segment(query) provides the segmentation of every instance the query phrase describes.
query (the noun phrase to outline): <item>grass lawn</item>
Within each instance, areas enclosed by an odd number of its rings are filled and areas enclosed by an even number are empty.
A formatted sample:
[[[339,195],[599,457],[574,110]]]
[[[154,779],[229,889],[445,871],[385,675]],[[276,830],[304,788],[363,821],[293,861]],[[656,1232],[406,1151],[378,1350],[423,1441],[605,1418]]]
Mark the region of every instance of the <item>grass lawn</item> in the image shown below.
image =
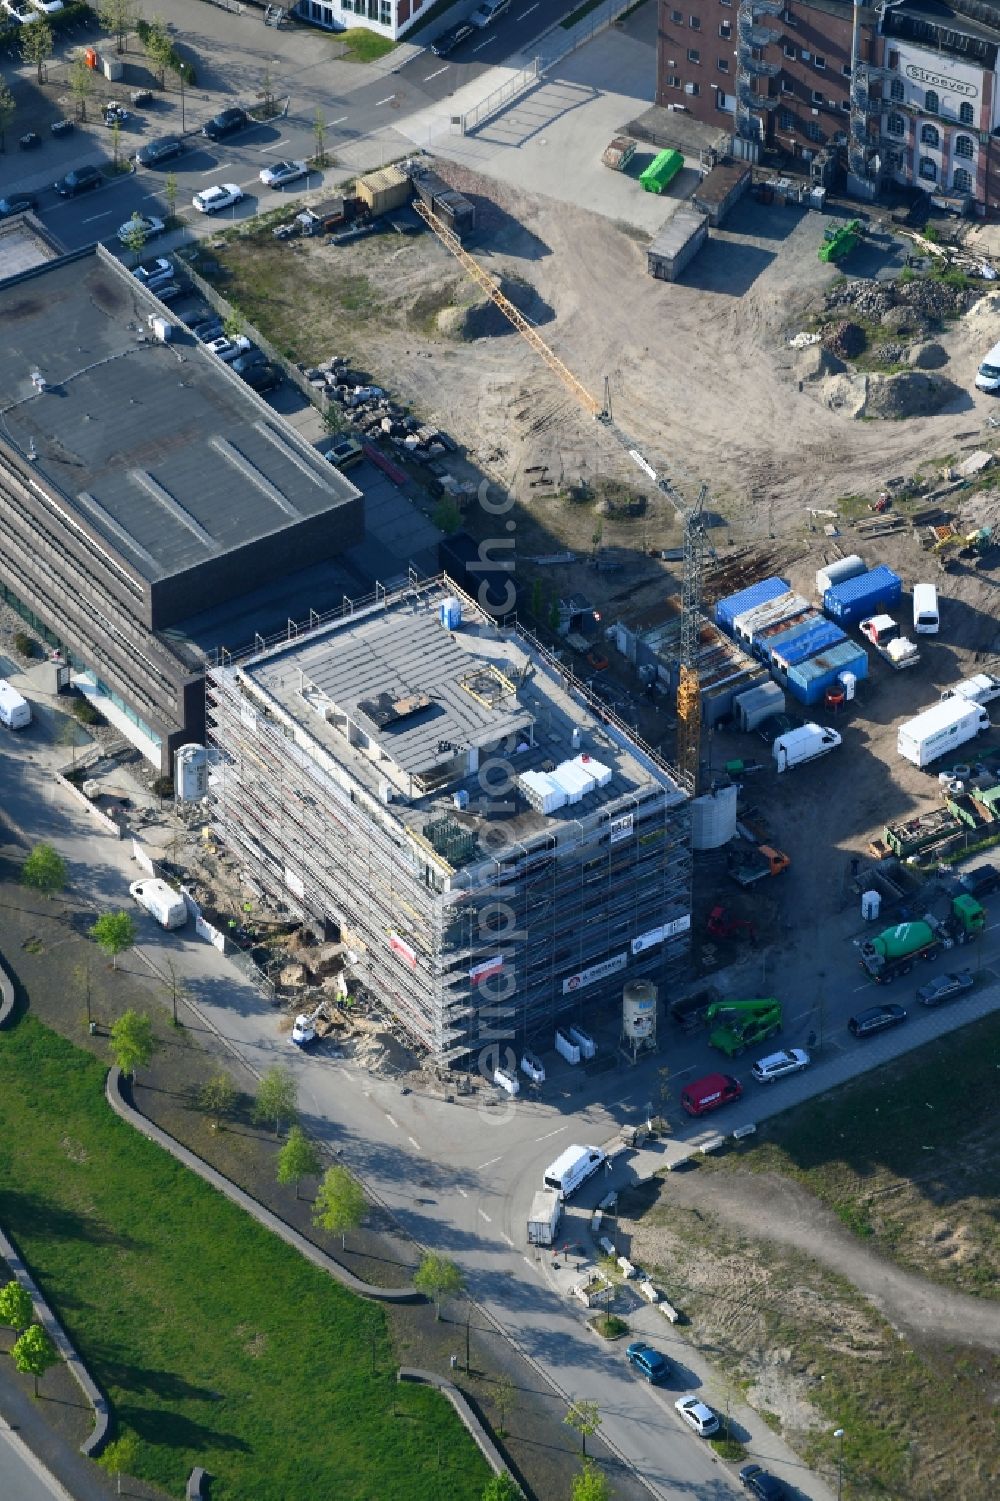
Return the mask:
[[[347,45],[347,50],[340,60],[363,63],[369,63],[388,55],[398,45],[393,40],[364,28],[358,27],[345,30],[336,34],[336,42]]]
[[[28,1016],[0,1037],[0,1220],[22,1253],[95,1378],[111,1400],[117,1424],[142,1439],[140,1476],[179,1496],[192,1465],[201,1463],[213,1476],[212,1501],[310,1501],[335,1494],[356,1501],[475,1501],[489,1472],[449,1405],[433,1391],[399,1384],[383,1311],[346,1292],[112,1114],[104,1099],[103,1065]]]

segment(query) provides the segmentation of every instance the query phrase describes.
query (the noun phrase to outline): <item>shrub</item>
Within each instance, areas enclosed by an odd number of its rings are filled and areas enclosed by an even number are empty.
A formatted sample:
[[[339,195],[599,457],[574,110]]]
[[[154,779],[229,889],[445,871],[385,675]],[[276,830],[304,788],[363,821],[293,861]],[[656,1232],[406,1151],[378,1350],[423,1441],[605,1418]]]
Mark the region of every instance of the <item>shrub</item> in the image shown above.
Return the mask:
[[[21,655],[28,658],[33,658],[36,654],[37,644],[33,638],[24,631],[19,630],[14,634],[13,643],[15,650]]]
[[[82,696],[77,696],[72,703],[72,713],[79,722],[86,725],[95,725],[104,723],[103,717],[90,700]]]
[[[166,775],[155,778],[152,784],[152,791],[157,797],[164,798],[172,796],[174,791],[173,777]]]

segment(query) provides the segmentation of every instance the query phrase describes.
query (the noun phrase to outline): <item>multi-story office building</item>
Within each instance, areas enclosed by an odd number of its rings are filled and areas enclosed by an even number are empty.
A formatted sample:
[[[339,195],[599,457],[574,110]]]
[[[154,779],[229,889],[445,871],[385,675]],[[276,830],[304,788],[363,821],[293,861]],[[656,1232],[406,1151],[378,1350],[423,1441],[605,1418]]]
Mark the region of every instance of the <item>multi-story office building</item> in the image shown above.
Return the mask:
[[[357,603],[334,620],[236,661],[225,655],[207,679],[212,819],[216,832],[271,898],[320,931],[338,932],[357,958],[356,972],[408,1034],[443,1061],[467,1058],[492,1039],[530,1039],[551,1047],[553,1021],[564,1013],[578,1018],[637,978],[660,980],[685,952],[690,926],[689,801],[669,768],[520,629],[500,627],[464,596],[459,606],[440,580]]]

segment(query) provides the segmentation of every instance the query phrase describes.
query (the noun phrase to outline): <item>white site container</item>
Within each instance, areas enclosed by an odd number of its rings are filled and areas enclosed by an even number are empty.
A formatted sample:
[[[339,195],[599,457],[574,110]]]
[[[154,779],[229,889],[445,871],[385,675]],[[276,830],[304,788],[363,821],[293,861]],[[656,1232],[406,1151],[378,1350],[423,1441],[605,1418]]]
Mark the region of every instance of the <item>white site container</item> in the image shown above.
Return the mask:
[[[899,727],[897,739],[897,752],[919,768],[925,767],[936,759],[972,739],[981,732],[990,728],[989,714],[985,708],[962,697],[954,697],[941,702]]]
[[[579,1064],[581,1056],[580,1048],[564,1030],[558,1028],[555,1033],[554,1045],[557,1052],[569,1063],[573,1065]]]
[[[815,575],[816,590],[821,598],[834,586],[867,571],[866,565],[859,555],[852,555],[825,565]]]
[[[591,1060],[596,1054],[596,1044],[591,1035],[579,1026],[571,1025],[568,1030],[570,1040],[578,1047],[581,1057],[585,1060]]]

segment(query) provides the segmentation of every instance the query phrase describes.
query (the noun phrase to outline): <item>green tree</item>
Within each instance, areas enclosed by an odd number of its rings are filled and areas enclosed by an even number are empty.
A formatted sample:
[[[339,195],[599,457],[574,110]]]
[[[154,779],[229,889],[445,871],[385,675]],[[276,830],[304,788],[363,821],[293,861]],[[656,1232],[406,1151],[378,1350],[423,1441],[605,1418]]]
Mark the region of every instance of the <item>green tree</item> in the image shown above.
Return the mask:
[[[125,52],[128,33],[136,27],[139,14],[135,0],[99,0],[98,13],[102,27],[116,38],[116,50],[120,53]]]
[[[126,1076],[133,1077],[137,1068],[148,1066],[156,1049],[150,1018],[145,1014],[128,1009],[111,1025],[110,1042],[112,1054],[117,1065]]]
[[[134,254],[136,265],[139,260],[147,239],[147,229],[145,220],[139,210],[135,210],[128,221],[124,242],[126,248]]]
[[[21,27],[20,36],[23,59],[36,67],[36,81],[40,86],[44,80],[45,65],[54,50],[54,39],[51,26],[43,16],[39,16]]]
[[[325,141],[326,125],[324,119],[324,111],[317,108],[314,115],[312,127],[315,145],[313,161],[321,168],[326,166],[328,162]]]
[[[176,1027],[181,1025],[178,1016],[178,1003],[182,1001],[191,1002],[191,997],[172,960],[168,957],[165,962],[167,967],[167,976],[163,980],[164,987],[170,997],[172,1012],[172,1024]]]
[[[27,1328],[31,1323],[34,1316],[34,1306],[30,1295],[17,1280],[11,1280],[0,1291],[0,1322],[12,1328],[17,1333]]]
[[[34,846],[22,865],[21,880],[23,884],[48,896],[52,896],[64,888],[67,878],[67,863],[51,845],[43,842]]]
[[[442,1305],[445,1299],[457,1297],[464,1289],[464,1278],[462,1272],[454,1262],[440,1255],[429,1253],[423,1257],[413,1279],[414,1286],[434,1301],[436,1318],[440,1319]]]
[[[5,79],[0,79],[0,150],[5,151],[6,143],[6,132],[16,112],[16,102],[13,94]]]
[[[237,1092],[235,1085],[225,1072],[219,1071],[210,1077],[202,1087],[198,1096],[200,1108],[212,1118],[213,1128],[218,1129],[222,1117],[231,1114],[236,1104]]]
[[[146,57],[151,67],[158,77],[160,89],[165,88],[165,72],[174,62],[174,51],[165,20],[161,17],[155,15],[148,24],[143,35],[143,46]]]
[[[79,118],[85,121],[87,117],[87,103],[94,93],[95,85],[93,71],[88,65],[84,56],[80,55],[74,59],[69,69],[68,80],[69,90],[75,101]]]
[[[611,1490],[606,1476],[591,1462],[587,1462],[579,1473],[574,1477],[572,1485],[572,1501],[611,1501]]]
[[[295,1125],[291,1129],[287,1140],[279,1154],[276,1177],[279,1184],[294,1183],[297,1200],[299,1197],[299,1185],[303,1177],[317,1175],[321,1169],[321,1160],[317,1149],[299,1126]]]
[[[234,341],[243,334],[244,321],[238,310],[234,309],[223,319],[223,331],[227,338]]]
[[[76,749],[82,742],[80,738],[81,731],[76,720],[67,715],[63,719],[57,738],[59,744],[70,747],[72,754],[72,763],[75,768]]]
[[[91,927],[89,931],[90,935],[102,950],[111,957],[113,968],[117,969],[117,957],[134,945],[137,934],[134,920],[130,914],[120,910],[102,914]]]
[[[570,1405],[564,1418],[564,1422],[580,1434],[582,1442],[582,1454],[586,1457],[586,1439],[598,1431],[602,1423],[602,1419],[598,1405],[595,1401],[581,1400],[574,1402]]]
[[[327,1170],[319,1186],[314,1206],[313,1220],[316,1225],[332,1233],[340,1233],[342,1240],[342,1250],[346,1248],[346,1232],[358,1228],[362,1221],[368,1204],[360,1185],[344,1167],[334,1166]]]
[[[271,119],[275,112],[275,98],[273,80],[270,69],[266,67],[258,97],[262,99],[262,111],[265,119]]]
[[[117,1479],[117,1494],[122,1495],[122,1473],[134,1473],[138,1462],[140,1450],[140,1444],[136,1435],[127,1432],[108,1444],[98,1462]]]
[[[498,1474],[493,1475],[487,1482],[482,1493],[481,1501],[523,1501],[523,1493],[507,1471],[503,1471]]]
[[[279,1134],[283,1123],[295,1121],[297,1113],[297,1085],[284,1065],[277,1065],[268,1070],[261,1081],[253,1112],[254,1123],[274,1123],[275,1135]]]
[[[15,1342],[11,1352],[16,1367],[19,1372],[32,1375],[34,1379],[34,1394],[37,1399],[39,1378],[59,1359],[58,1353],[48,1333],[39,1324],[33,1324],[24,1331]]]
[[[503,1372],[497,1381],[493,1399],[499,1414],[499,1423],[498,1432],[500,1436],[504,1436],[506,1432],[507,1417],[514,1403],[517,1388],[510,1376]]]
[[[167,206],[169,220],[173,221],[176,217],[176,209],[178,194],[178,181],[175,173],[170,171],[164,182],[164,196]]]

